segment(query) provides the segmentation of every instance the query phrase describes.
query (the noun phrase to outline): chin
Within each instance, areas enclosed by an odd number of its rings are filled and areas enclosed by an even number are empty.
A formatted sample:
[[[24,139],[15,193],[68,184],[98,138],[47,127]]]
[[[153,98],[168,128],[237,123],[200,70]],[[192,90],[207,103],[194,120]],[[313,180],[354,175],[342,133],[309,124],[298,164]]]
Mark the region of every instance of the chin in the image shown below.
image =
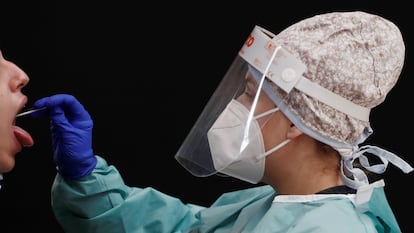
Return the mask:
[[[15,165],[15,161],[11,159],[10,159],[6,161],[4,159],[0,159],[0,172],[1,174],[10,172],[11,171],[12,171]]]

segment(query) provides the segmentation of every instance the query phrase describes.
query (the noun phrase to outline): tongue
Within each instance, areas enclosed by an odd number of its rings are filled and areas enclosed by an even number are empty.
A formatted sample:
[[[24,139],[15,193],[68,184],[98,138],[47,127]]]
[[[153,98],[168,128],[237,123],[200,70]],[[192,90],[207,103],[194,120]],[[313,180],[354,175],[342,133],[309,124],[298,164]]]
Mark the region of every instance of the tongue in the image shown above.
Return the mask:
[[[29,133],[23,129],[17,126],[14,126],[14,134],[17,139],[23,146],[28,147],[32,146],[34,143],[33,139]]]

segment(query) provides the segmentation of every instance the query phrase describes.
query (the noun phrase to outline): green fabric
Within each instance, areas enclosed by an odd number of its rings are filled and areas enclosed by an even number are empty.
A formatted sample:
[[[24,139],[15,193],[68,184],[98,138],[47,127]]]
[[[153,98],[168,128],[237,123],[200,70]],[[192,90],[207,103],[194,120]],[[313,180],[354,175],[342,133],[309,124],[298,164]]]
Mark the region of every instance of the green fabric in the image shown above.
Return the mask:
[[[344,232],[372,233],[376,232],[387,233],[396,233],[400,232],[398,225],[385,197],[383,188],[375,188],[369,202],[356,208],[352,201],[348,198],[334,196],[315,201],[305,202],[280,202],[274,201],[276,194],[272,188],[266,185],[223,194],[215,203],[208,208],[196,205],[184,203],[178,199],[162,193],[152,188],[139,188],[126,186],[116,168],[108,165],[104,159],[98,156],[98,163],[93,173],[79,181],[68,181],[57,175],[52,188],[52,206],[56,217],[66,233],[84,233],[88,232],[101,233],[163,233],[202,232],[229,233],[253,232],[270,233],[280,232],[287,233],[331,232],[339,233]],[[375,211],[381,215],[376,217]]]

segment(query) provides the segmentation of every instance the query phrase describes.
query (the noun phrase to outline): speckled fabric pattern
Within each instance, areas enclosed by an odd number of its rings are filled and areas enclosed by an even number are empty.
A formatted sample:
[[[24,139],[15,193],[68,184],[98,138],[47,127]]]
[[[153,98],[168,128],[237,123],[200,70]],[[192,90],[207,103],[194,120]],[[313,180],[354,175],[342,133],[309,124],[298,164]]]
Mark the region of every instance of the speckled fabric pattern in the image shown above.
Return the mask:
[[[273,38],[276,44],[280,45],[307,64],[307,71],[303,74],[308,79],[357,104],[365,107],[372,108],[383,102],[387,94],[397,82],[404,64],[405,48],[401,33],[395,24],[379,16],[357,11],[355,12],[335,12],[318,15],[301,21],[283,30]],[[289,108],[307,127],[341,143],[354,144],[361,136],[366,128],[370,127],[369,122],[364,122],[347,115],[295,89],[288,95],[276,86],[271,86]]]

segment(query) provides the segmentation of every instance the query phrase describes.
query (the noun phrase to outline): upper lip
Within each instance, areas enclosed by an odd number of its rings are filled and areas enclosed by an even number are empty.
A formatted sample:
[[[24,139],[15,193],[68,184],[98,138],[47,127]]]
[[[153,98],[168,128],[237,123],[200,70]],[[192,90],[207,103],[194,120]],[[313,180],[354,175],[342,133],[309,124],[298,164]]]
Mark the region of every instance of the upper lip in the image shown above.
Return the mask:
[[[23,111],[22,110],[26,105],[28,101],[27,97],[25,96],[24,96],[21,101],[20,105],[19,106],[18,113],[17,111],[16,116],[19,112]]]
[[[14,125],[16,125],[16,115],[21,112],[26,105],[27,101],[28,101],[26,96],[24,96],[21,101],[19,105],[19,108],[18,108],[12,123]]]

